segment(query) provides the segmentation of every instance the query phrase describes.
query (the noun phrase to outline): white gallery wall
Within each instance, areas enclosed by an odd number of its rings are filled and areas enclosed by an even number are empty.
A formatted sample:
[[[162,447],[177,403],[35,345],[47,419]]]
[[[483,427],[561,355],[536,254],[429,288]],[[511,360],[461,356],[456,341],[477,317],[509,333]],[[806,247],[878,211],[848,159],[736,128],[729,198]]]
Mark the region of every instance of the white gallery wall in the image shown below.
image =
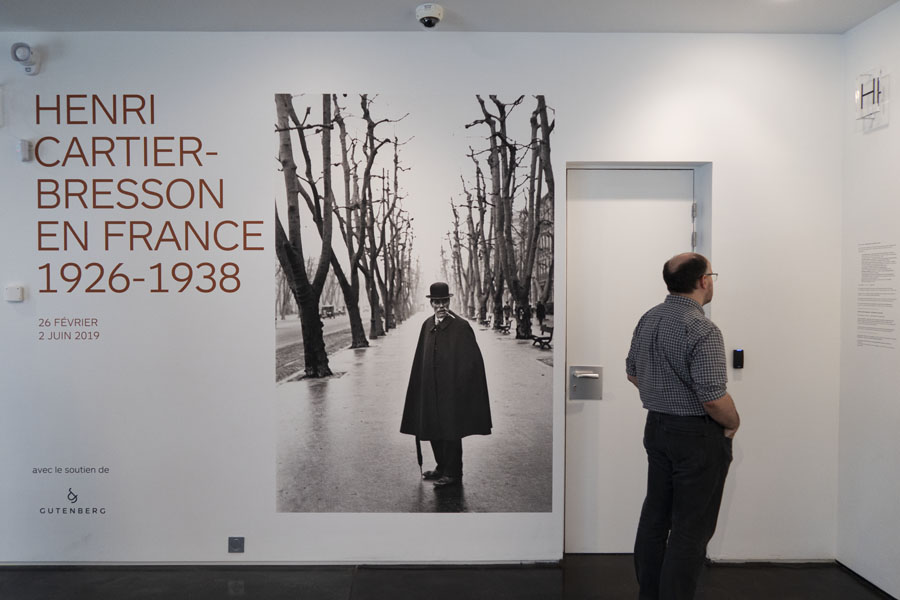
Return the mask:
[[[569,161],[712,162],[712,260],[720,276],[712,312],[730,348],[745,348],[746,369],[730,373],[730,386],[743,418],[711,556],[721,559],[828,559],[836,554],[841,291],[842,143],[847,115],[842,40],[839,36],[471,34],[420,32],[404,34],[64,33],[0,33],[0,47],[24,40],[46,51],[41,75],[27,78],[10,60],[0,61],[4,121],[0,133],[0,285],[21,281],[29,291],[25,303],[0,303],[0,391],[4,417],[0,422],[0,562],[89,561],[210,561],[273,562],[554,560],[562,555],[564,336],[555,338],[553,508],[551,513],[411,514],[280,514],[275,512],[272,205],[275,156],[273,96],[289,77],[297,90],[433,94],[432,119],[442,119],[441,95],[543,93],[557,114],[552,158],[559,183]],[[47,294],[40,265],[65,260],[136,263],[147,269],[157,258],[118,250],[62,253],[37,250],[37,221],[75,217],[37,209],[35,183],[41,177],[123,177],[122,172],[54,169],[16,160],[15,140],[115,134],[115,129],[35,122],[35,96],[128,93],[155,96],[153,135],[197,136],[218,155],[201,168],[144,170],[140,176],[224,178],[228,199],[215,218],[262,222],[261,251],[188,255],[186,260],[240,261],[241,290],[227,294]],[[96,344],[39,342],[40,318],[97,318],[103,336]],[[71,486],[110,510],[103,518],[41,515],[41,507],[57,507]],[[556,318],[564,322],[564,240],[557,238]],[[70,477],[33,470],[74,465],[105,466],[109,473]],[[227,555],[225,538],[246,535],[247,552]],[[557,232],[565,232],[565,193],[557,184]],[[79,219],[109,220],[110,215],[78,214]]]
[[[900,375],[896,329],[900,317],[897,302],[896,253],[900,239],[900,123],[898,119],[897,84],[900,71],[900,7],[896,4],[845,35],[844,96],[851,96],[861,74],[882,71],[894,81],[889,125],[864,133],[853,103],[845,104],[844,130],[846,154],[844,160],[842,355],[841,377],[838,560],[895,596],[900,596],[900,502],[900,437],[896,434],[900,423]],[[872,297],[868,288],[879,288],[876,298],[883,301],[876,316],[893,321],[876,334],[875,344],[859,339],[870,334],[861,320],[869,310],[857,298]],[[863,282],[863,271],[881,274],[873,283]],[[884,259],[883,267],[876,267],[871,261],[879,255]]]

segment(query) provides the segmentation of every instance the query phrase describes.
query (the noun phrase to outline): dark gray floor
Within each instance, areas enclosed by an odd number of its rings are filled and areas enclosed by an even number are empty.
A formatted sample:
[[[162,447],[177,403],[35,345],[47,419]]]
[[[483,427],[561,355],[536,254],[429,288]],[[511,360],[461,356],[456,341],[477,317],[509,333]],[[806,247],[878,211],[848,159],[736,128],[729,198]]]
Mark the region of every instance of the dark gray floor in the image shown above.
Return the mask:
[[[636,599],[637,595],[630,555],[568,555],[561,564],[456,567],[346,566],[298,567],[270,566],[203,567],[197,566],[145,567],[0,567],[0,599],[5,600],[182,600],[246,599],[261,600],[604,600]],[[841,566],[836,564],[764,565],[714,565],[707,568],[697,600],[888,600],[892,597],[880,592]]]

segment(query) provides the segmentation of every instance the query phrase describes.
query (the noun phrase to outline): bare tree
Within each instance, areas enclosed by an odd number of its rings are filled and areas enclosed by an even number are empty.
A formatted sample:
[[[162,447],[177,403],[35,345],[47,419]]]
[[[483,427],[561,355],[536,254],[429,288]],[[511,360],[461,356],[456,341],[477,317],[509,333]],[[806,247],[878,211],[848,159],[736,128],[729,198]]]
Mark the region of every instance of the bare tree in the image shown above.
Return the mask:
[[[414,245],[414,234],[412,228],[412,219],[406,211],[400,210],[393,225],[391,238],[393,241],[391,251],[394,257],[393,261],[395,266],[391,280],[391,295],[396,317],[400,322],[404,321],[412,314],[413,308],[411,296],[411,291],[417,287],[417,278],[412,266],[412,253]]]
[[[477,243],[481,265],[482,279],[481,292],[478,300],[481,319],[486,319],[488,308],[488,301],[495,298],[497,288],[500,287],[502,296],[502,275],[499,268],[495,269],[493,261],[495,253],[494,248],[493,223],[495,219],[496,209],[490,205],[491,221],[486,221],[489,205],[487,199],[484,178],[479,161],[472,155],[470,147],[470,154],[475,164],[475,176],[476,184],[475,195],[479,219],[479,225],[476,231]],[[492,302],[491,310],[494,316],[494,327],[498,329],[503,322],[502,313],[502,302],[498,299]]]
[[[471,148],[469,155],[475,165],[475,190],[469,190],[463,177],[461,179],[464,193],[466,197],[466,216],[468,248],[468,261],[467,271],[471,274],[470,281],[470,293],[473,317],[477,313],[478,320],[484,322],[487,318],[488,307],[487,303],[492,291],[491,259],[492,245],[485,233],[486,224],[487,202],[485,196],[483,176],[477,159]]]
[[[451,246],[454,282],[459,291],[457,300],[461,306],[460,313],[466,316],[471,316],[474,311],[471,282],[472,278],[471,267],[468,257],[470,253],[469,249],[461,240],[459,213],[456,206],[451,200],[450,204],[453,216],[452,229],[448,236],[448,240]]]
[[[392,228],[394,214],[397,209],[398,199],[396,193],[392,193],[387,174],[383,171],[381,176],[382,184],[381,198],[373,204],[373,212],[369,224],[371,241],[370,252],[375,257],[375,261],[373,270],[382,301],[385,331],[397,326],[389,283],[392,277],[393,259],[391,252],[391,244],[394,240],[388,235]]]
[[[343,179],[344,199],[343,216],[339,207],[334,206],[334,213],[338,221],[348,258],[350,277],[346,277],[336,257],[333,255],[333,267],[343,293],[351,329],[351,348],[360,348],[369,346],[363,325],[359,308],[360,283],[359,278],[361,260],[364,255],[365,246],[363,237],[365,229],[364,223],[365,215],[361,208],[359,197],[359,185],[358,164],[354,158],[356,145],[356,140],[349,139],[346,123],[339,104],[337,95],[333,95],[334,109],[334,121],[337,125],[341,152],[341,163]]]
[[[388,143],[389,139],[378,139],[375,133],[376,126],[390,120],[384,119],[376,122],[370,112],[371,101],[366,94],[362,94],[360,103],[366,125],[366,131],[363,146],[365,161],[364,172],[360,195],[361,208],[365,213],[365,227],[366,251],[368,259],[366,266],[360,268],[364,274],[371,312],[369,337],[376,338],[385,334],[381,301],[379,294],[377,277],[380,277],[378,259],[381,249],[378,243],[379,236],[376,235],[375,218],[375,201],[372,188],[373,170],[378,152],[384,144]]]
[[[468,260],[469,268],[472,273],[473,301],[477,310],[478,320],[485,322],[489,310],[493,316],[493,328],[499,329],[504,321],[503,308],[504,282],[499,255],[495,245],[497,217],[497,203],[488,200],[484,174],[476,151],[470,145],[468,155],[474,166],[474,188],[470,190],[465,178],[461,176],[462,185],[466,200],[469,251]]]
[[[276,130],[279,135],[279,160],[284,177],[287,201],[288,233],[284,230],[277,208],[275,212],[276,228],[276,254],[300,311],[304,350],[305,372],[307,377],[324,377],[332,374],[324,344],[323,327],[319,311],[319,302],[331,261],[331,242],[333,197],[330,172],[331,154],[331,97],[323,94],[322,105],[322,123],[318,125],[307,124],[308,109],[303,122],[297,117],[290,94],[277,94],[275,98],[277,119]],[[299,201],[301,195],[305,201],[311,216],[320,232],[321,247],[316,269],[311,279],[307,270],[303,250]],[[312,163],[306,143],[305,132],[310,129],[320,131],[322,140],[322,191],[318,189],[312,170]],[[306,167],[305,186],[301,184],[291,139],[291,131],[297,131]]]
[[[554,251],[554,229],[555,183],[550,154],[551,149],[550,136],[555,126],[555,122],[549,119],[547,108],[544,95],[538,95],[536,109],[539,125],[539,143],[540,165],[546,185],[546,191],[543,195],[539,194],[540,203],[536,211],[540,219],[537,243],[537,278],[542,287],[539,295],[540,301],[545,304],[552,299],[553,295],[555,256]]]
[[[384,284],[382,288],[382,296],[385,306],[385,319],[387,328],[394,328],[409,315],[400,301],[403,291],[402,284],[408,276],[409,262],[406,254],[412,249],[411,220],[402,206],[403,197],[400,193],[400,173],[407,170],[400,165],[399,148],[407,142],[401,143],[395,135],[392,142],[393,151],[392,186],[384,185],[385,191],[383,195],[385,208],[380,226],[383,252],[382,257],[384,268]]]
[[[493,207],[492,218],[495,253],[496,283],[493,290],[495,315],[499,317],[505,284],[514,300],[518,318],[516,338],[531,338],[531,310],[530,299],[538,249],[538,241],[548,228],[546,206],[553,207],[554,189],[549,140],[553,125],[548,118],[544,96],[537,96],[537,105],[531,115],[531,137],[527,144],[517,143],[509,134],[509,116],[524,101],[524,95],[509,103],[501,102],[496,95],[488,96],[493,106],[490,108],[481,96],[476,96],[483,117],[466,126],[484,125],[489,129],[487,157],[491,185],[487,202]],[[518,174],[526,156],[531,156],[527,174]],[[525,207],[518,211],[513,207],[520,194],[524,195]],[[552,287],[552,265],[548,271],[551,281],[547,285]],[[552,231],[552,211],[549,226]]]

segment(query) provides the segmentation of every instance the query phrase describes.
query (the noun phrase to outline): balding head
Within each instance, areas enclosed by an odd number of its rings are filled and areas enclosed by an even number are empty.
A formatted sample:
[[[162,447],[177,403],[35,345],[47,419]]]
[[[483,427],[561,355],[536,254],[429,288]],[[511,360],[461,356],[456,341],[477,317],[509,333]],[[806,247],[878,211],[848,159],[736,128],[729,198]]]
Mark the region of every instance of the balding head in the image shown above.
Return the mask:
[[[698,287],[700,279],[706,274],[709,264],[705,257],[699,254],[691,252],[677,255],[668,260],[664,265],[663,276],[665,282],[670,293],[679,294],[691,294]]]

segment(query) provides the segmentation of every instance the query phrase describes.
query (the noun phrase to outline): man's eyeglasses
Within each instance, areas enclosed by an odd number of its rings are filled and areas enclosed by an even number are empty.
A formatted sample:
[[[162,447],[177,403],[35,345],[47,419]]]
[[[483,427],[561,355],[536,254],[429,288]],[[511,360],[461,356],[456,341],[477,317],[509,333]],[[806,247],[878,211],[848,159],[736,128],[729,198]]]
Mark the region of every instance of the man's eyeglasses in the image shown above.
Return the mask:
[[[435,299],[431,299],[431,301],[432,305],[437,306],[449,306],[450,302],[450,298],[443,298],[439,299],[437,298],[433,298]]]
[[[713,282],[717,281],[718,273],[707,273],[703,276],[706,277],[706,276],[710,277]]]

